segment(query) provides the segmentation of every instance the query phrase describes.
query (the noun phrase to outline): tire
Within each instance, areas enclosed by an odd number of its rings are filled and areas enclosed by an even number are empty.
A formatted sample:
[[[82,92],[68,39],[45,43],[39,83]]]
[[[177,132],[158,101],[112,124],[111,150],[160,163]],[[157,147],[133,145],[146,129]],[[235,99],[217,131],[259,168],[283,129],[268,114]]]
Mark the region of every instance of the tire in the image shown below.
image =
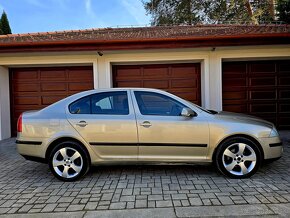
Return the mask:
[[[79,143],[72,141],[65,141],[55,146],[51,152],[49,156],[49,160],[48,161],[50,170],[56,178],[60,180],[69,182],[77,180],[83,176],[88,172],[90,165],[89,156],[87,152]]]
[[[256,173],[262,162],[262,155],[260,150],[256,144],[252,141],[246,138],[240,137],[234,137],[224,141],[217,149],[216,154],[214,158],[214,162],[219,172],[231,178],[241,179],[250,177]]]

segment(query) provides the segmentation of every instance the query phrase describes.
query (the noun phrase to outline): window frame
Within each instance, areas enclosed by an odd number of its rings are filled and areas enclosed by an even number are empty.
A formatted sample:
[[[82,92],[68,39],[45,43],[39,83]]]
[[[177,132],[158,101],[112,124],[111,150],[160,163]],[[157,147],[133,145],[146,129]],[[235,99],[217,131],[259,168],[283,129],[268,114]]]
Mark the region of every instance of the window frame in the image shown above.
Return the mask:
[[[156,114],[143,114],[141,110],[140,109],[137,98],[137,95],[134,93],[148,93],[156,95],[164,96],[169,99],[175,103],[177,103],[184,107],[182,108],[187,108],[189,107],[179,101],[169,96],[162,93],[160,93],[149,91],[136,91],[134,90],[133,92],[136,102],[139,112],[142,116],[155,116],[172,117],[179,117],[182,115],[172,115]]]
[[[126,116],[130,115],[131,109],[130,111],[129,95],[128,91],[124,90],[126,91],[113,91],[101,92],[90,94],[86,96],[84,96],[75,100],[69,104],[67,108],[68,108],[68,112],[73,115],[110,115],[108,116],[115,115],[121,115]],[[94,95],[102,94],[107,93],[119,93],[122,92],[126,93],[127,97],[128,107],[128,114],[113,114],[115,113],[109,114],[105,114],[107,113],[102,114],[92,113],[92,99]],[[83,114],[73,113],[71,112],[71,108],[70,108],[72,104],[76,103],[76,102],[85,98],[86,98],[89,97],[90,101],[90,113]],[[108,97],[110,97],[109,95]]]

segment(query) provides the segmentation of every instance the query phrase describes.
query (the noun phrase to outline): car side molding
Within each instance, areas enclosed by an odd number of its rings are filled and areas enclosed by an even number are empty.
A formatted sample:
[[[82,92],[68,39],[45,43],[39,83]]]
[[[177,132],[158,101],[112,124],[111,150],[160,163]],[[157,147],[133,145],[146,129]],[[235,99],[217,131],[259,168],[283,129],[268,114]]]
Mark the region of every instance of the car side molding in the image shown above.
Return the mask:
[[[93,146],[165,146],[182,147],[206,147],[209,145],[205,144],[188,144],[164,143],[117,143],[111,142],[113,143],[103,142],[90,142],[89,144]]]

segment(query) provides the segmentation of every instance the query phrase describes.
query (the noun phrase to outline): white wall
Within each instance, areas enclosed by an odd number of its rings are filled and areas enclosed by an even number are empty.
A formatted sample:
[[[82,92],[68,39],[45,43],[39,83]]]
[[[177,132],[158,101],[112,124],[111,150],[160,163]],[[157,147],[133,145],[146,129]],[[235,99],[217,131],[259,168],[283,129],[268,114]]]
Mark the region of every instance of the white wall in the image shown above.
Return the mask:
[[[10,113],[10,108],[9,89],[9,77],[8,68],[2,67],[0,65],[0,140],[3,139],[9,138],[11,136],[11,132]]]

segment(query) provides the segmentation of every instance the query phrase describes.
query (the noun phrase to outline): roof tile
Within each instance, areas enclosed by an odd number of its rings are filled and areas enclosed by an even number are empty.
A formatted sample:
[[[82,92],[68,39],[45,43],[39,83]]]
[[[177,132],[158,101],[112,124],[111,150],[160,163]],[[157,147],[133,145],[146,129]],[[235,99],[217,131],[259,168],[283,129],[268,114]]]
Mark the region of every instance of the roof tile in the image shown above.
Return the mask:
[[[283,33],[290,34],[290,25],[275,25],[204,25],[180,26],[159,26],[149,27],[127,28],[104,28],[84,30],[59,31],[51,32],[32,33],[22,34],[13,34],[0,36],[0,44],[21,43],[50,42],[77,41],[96,40],[94,41],[134,40],[159,39],[190,38],[226,36],[244,36],[248,35],[279,34]]]

